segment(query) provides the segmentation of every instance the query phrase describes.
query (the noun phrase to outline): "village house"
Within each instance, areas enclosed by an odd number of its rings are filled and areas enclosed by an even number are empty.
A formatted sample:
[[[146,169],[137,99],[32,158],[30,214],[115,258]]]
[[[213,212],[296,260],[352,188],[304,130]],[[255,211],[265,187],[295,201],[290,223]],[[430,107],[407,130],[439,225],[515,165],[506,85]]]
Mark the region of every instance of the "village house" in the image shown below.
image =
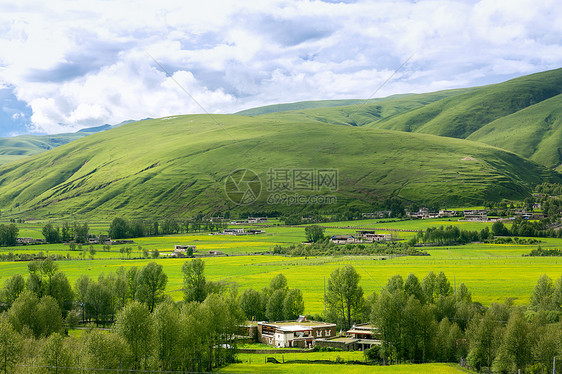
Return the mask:
[[[272,322],[258,322],[258,341],[266,344],[280,348],[288,348],[292,347],[309,348],[314,346],[316,339],[334,337],[336,334],[336,324],[323,322],[308,321],[302,316],[296,321]]]
[[[267,223],[268,221],[267,217],[248,217],[247,223]]]
[[[439,217],[453,217],[457,215],[457,211],[455,210],[440,210],[438,214]]]
[[[29,237],[19,237],[17,238],[16,239],[16,243],[19,244],[27,245],[28,244],[37,244],[46,243],[46,240],[41,238],[42,239],[36,239]]]
[[[342,244],[355,243],[356,241],[356,239],[351,235],[333,235],[330,239],[331,242],[335,244]]]
[[[341,336],[330,338],[318,339],[315,344],[320,347],[330,347],[340,349],[347,351],[360,350],[365,350],[377,345],[381,345],[380,335],[377,328],[369,324],[359,324],[354,326],[346,332],[346,336]]]
[[[238,229],[230,228],[228,229],[224,229],[222,233],[222,234],[227,235],[237,235],[244,234],[245,230],[242,228]]]
[[[382,218],[386,218],[390,217],[391,213],[391,211],[375,211],[377,212],[366,213],[362,213],[362,217],[364,218],[373,219]]]
[[[487,212],[487,210],[465,210],[463,213],[465,222],[466,221],[471,221],[484,222],[488,221]]]
[[[190,248],[195,252],[196,252],[196,246],[194,245],[175,245],[172,253],[171,256],[176,257],[183,257],[187,256],[188,253]]]
[[[356,234],[355,238],[360,241],[363,242],[371,242],[369,243],[375,242],[388,241],[392,240],[392,238],[390,234],[376,234],[375,231],[371,230],[369,231],[357,231]]]

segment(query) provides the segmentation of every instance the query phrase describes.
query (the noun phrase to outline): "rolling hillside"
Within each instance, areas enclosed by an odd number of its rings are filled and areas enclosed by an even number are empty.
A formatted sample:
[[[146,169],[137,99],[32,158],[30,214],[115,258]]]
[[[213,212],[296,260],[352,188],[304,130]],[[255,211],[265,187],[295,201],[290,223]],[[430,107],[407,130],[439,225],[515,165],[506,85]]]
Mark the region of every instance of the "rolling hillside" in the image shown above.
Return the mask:
[[[104,125],[95,127],[85,128],[74,133],[66,133],[51,135],[26,135],[4,138],[0,138],[0,165],[13,161],[22,159],[32,155],[44,152],[83,137],[102,131],[111,129],[134,121],[125,121],[117,125]]]
[[[223,212],[229,209],[249,212],[323,209],[331,211],[350,206],[367,206],[373,202],[393,196],[417,202],[436,202],[453,205],[505,198],[520,198],[530,191],[530,186],[546,180],[561,181],[560,175],[509,152],[490,146],[464,140],[359,127],[333,125],[317,122],[296,122],[232,115],[207,116],[193,115],[140,121],[85,137],[43,153],[0,167],[0,208],[3,212],[28,217],[81,216],[111,218],[118,214],[133,218],[193,214],[199,212]],[[299,195],[335,195],[338,201],[327,205],[298,205],[294,207],[268,202],[268,171],[293,168],[301,170],[312,169],[337,169],[339,185],[338,190],[299,191]],[[246,206],[237,206],[227,198],[224,189],[228,174],[237,169],[251,169],[261,178],[262,192],[257,202]]]
[[[470,135],[467,139],[483,142],[507,149],[543,165],[562,168],[562,95],[558,95],[512,114],[494,121],[484,126]]]
[[[259,117],[277,120],[290,120],[295,121],[310,120],[334,124],[357,126],[364,126],[429,104],[447,98],[469,92],[474,89],[466,89],[448,90],[422,94],[395,95],[380,99],[362,100],[347,100],[337,101],[340,105],[329,105],[333,101],[324,101],[283,104],[276,106],[257,108],[252,113],[262,113]],[[247,110],[236,114],[248,113]]]
[[[560,132],[558,123],[555,119],[561,99],[556,97],[562,93],[562,69],[558,69],[517,78],[500,84],[481,87],[465,94],[443,99],[416,109],[383,119],[369,125],[377,128],[424,133],[457,138],[467,138],[499,146],[534,160],[548,167],[558,167],[562,162],[562,153],[560,149]],[[506,131],[511,135],[506,139]]]

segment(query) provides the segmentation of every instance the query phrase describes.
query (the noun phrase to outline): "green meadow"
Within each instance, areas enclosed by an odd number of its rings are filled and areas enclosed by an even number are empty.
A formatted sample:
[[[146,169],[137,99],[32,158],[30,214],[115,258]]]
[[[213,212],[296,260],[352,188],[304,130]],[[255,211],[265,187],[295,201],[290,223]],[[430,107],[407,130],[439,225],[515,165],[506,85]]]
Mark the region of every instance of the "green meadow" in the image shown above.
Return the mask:
[[[353,265],[361,276],[361,284],[366,294],[380,291],[390,277],[398,273],[405,278],[411,272],[422,278],[430,271],[437,272],[443,271],[454,286],[464,282],[473,294],[473,299],[487,305],[493,302],[501,302],[510,296],[518,304],[527,303],[531,292],[540,275],[547,274],[553,279],[562,276],[562,258],[552,257],[522,257],[538,245],[471,244],[460,246],[425,248],[430,256],[387,257],[375,256],[291,257],[260,254],[269,251],[275,244],[286,245],[305,240],[304,227],[265,226],[266,234],[247,236],[213,235],[206,233],[194,233],[134,239],[133,250],[129,259],[119,251],[120,246],[112,246],[110,251],[104,252],[101,245],[94,245],[97,251],[92,261],[88,252],[84,259],[79,251],[70,251],[64,244],[52,244],[21,246],[0,249],[0,253],[40,253],[55,255],[70,256],[71,260],[57,262],[60,270],[65,272],[72,283],[83,273],[96,277],[100,274],[116,271],[120,267],[143,266],[151,260],[162,264],[168,277],[167,293],[175,300],[182,299],[182,280],[181,267],[186,259],[168,257],[175,244],[186,244],[197,245],[197,255],[208,254],[208,250],[219,250],[228,256],[203,257],[206,264],[206,275],[209,280],[237,283],[240,291],[250,287],[259,289],[268,285],[271,278],[281,272],[287,277],[290,287],[300,288],[304,295],[306,312],[311,314],[323,312],[324,280],[338,267],[348,264]],[[339,228],[326,228],[326,235],[352,233],[356,230],[347,227],[374,227],[379,232],[385,232],[385,228],[414,229],[451,224],[459,225],[463,229],[480,230],[490,223],[465,222],[437,219],[433,220],[399,221],[383,223],[378,220],[371,220],[331,223],[325,225]],[[27,262],[0,262],[0,283],[15,273],[27,274]],[[151,251],[158,250],[162,256],[158,260],[138,259],[142,252],[137,249],[138,245]],[[562,239],[542,239],[540,245],[544,248],[562,248]],[[27,223],[19,225],[24,233],[40,233],[40,224]],[[397,232],[398,237],[406,238],[415,233]],[[107,224],[97,223],[99,229],[107,228]]]

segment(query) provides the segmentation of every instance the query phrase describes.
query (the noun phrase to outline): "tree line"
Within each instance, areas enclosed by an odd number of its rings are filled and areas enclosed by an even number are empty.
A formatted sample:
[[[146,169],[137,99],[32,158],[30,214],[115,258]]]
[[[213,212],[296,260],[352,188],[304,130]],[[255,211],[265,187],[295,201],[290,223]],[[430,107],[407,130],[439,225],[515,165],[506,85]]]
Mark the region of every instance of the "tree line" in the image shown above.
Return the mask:
[[[165,292],[168,279],[160,264],[150,263],[141,268],[119,269],[114,273],[102,274],[95,279],[85,275],[78,278],[73,288],[54,262],[49,260],[29,263],[27,280],[19,274],[7,279],[0,294],[1,305],[5,310],[0,316],[0,373],[29,372],[29,367],[57,367],[58,372],[75,373],[84,368],[134,370],[209,371],[235,360],[237,328],[248,320],[291,320],[304,312],[304,302],[301,290],[289,288],[286,277],[279,273],[261,290],[246,289],[239,295],[235,284],[208,281],[205,276],[205,263],[198,258],[183,263],[183,301],[173,302]],[[520,369],[532,372],[552,371],[552,357],[562,354],[562,277],[555,282],[546,275],[540,278],[532,293],[529,306],[516,306],[511,299],[486,307],[472,300],[472,294],[464,284],[453,287],[444,273],[429,273],[421,280],[411,273],[405,280],[399,275],[392,276],[379,293],[364,294],[360,276],[351,264],[333,270],[327,280],[325,297],[326,313],[308,318],[333,322],[345,331],[356,323],[371,322],[382,339],[382,345],[371,348],[367,356],[382,363],[423,362],[457,362],[462,359],[476,370],[492,369],[496,372],[514,372]],[[64,337],[64,326],[75,326],[80,320],[91,321],[103,326],[112,322],[109,333],[90,328],[80,338]]]
[[[209,232],[221,230],[227,227],[227,222],[219,221],[211,221],[200,216],[194,218],[182,220],[168,219],[162,221],[154,220],[129,220],[119,217],[114,218],[109,227],[109,236],[113,239],[120,239],[138,237],[173,234],[205,231]]]
[[[443,272],[435,275],[432,271],[420,281],[415,274],[410,274],[405,280],[399,275],[392,276],[379,294],[374,293],[365,299],[359,285],[360,277],[352,266],[348,265],[333,272],[328,283],[326,301],[329,309],[326,316],[337,321],[341,328],[349,328],[353,323],[370,320],[382,340],[382,346],[375,346],[366,352],[368,357],[382,363],[458,362],[462,361],[474,369],[499,373],[513,373],[520,369],[524,372],[539,373],[552,372],[553,357],[562,355],[562,277],[555,282],[546,275],[540,277],[530,297],[530,306],[516,306],[510,298],[501,303],[493,303],[488,307],[473,301],[471,293],[463,283],[454,288]]]
[[[17,239],[19,232],[19,230],[15,224],[10,224],[8,225],[4,224],[0,224],[0,246],[15,246],[17,243]]]
[[[298,289],[290,289],[284,276],[280,273],[271,280],[270,286],[258,291],[247,289],[239,296],[236,284],[208,281],[205,276],[205,262],[200,259],[186,261],[182,267],[184,300],[175,303],[165,292],[168,279],[161,265],[152,262],[143,267],[120,268],[116,271],[93,278],[88,275],[80,275],[72,288],[64,272],[59,271],[56,261],[49,259],[29,263],[27,279],[19,273],[7,279],[0,293],[0,335],[0,372],[18,372],[28,368],[15,364],[77,368],[60,372],[79,372],[78,368],[115,369],[130,370],[209,371],[234,361],[236,349],[235,335],[246,320],[273,320],[294,319],[304,312],[302,292]],[[65,328],[77,326],[81,323],[112,327],[108,334],[91,329],[79,339],[63,338]],[[59,357],[54,362],[53,355]]]

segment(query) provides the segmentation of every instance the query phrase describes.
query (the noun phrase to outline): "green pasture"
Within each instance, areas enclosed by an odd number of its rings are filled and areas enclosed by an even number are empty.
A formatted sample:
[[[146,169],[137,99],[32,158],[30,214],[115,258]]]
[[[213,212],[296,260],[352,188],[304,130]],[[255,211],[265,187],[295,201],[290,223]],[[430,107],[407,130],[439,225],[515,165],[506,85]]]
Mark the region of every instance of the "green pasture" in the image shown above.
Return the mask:
[[[381,366],[348,365],[344,364],[290,364],[258,363],[254,364],[242,363],[237,364],[232,364],[219,371],[230,373],[340,373],[345,374],[352,373],[377,373],[392,374],[396,373],[407,374],[438,374],[461,373],[468,372],[457,365],[449,364],[417,364],[403,365]]]
[[[1,248],[0,253],[39,253],[65,256],[71,260],[57,262],[60,270],[65,272],[72,284],[82,273],[96,277],[100,274],[116,271],[121,265],[127,268],[134,266],[142,267],[152,259],[139,259],[142,254],[138,246],[151,251],[158,250],[162,256],[156,262],[163,265],[168,278],[167,293],[175,300],[182,299],[182,277],[181,268],[186,259],[168,257],[176,244],[197,245],[197,256],[207,254],[211,250],[219,250],[228,256],[202,257],[206,264],[206,275],[209,280],[235,282],[241,292],[246,288],[260,289],[267,286],[275,274],[282,273],[287,277],[290,287],[300,288],[304,295],[306,312],[311,314],[323,312],[324,282],[336,268],[348,264],[353,265],[361,276],[361,284],[366,295],[380,291],[390,277],[396,274],[406,277],[412,272],[422,279],[430,270],[436,273],[443,271],[454,286],[464,282],[473,294],[473,299],[487,305],[512,297],[519,304],[527,303],[531,292],[540,275],[547,274],[554,279],[562,276],[562,258],[552,257],[522,257],[538,245],[492,244],[477,243],[461,246],[422,248],[431,255],[386,258],[379,256],[346,256],[301,258],[265,255],[275,244],[287,245],[305,240],[305,227],[279,226],[264,227],[266,234],[244,236],[214,235],[207,233],[191,233],[154,237],[136,238],[130,246],[133,250],[129,258],[118,250],[125,246],[112,246],[106,253],[101,245],[93,245],[97,253],[90,260],[89,245],[82,246],[87,251],[84,258],[81,251],[69,251],[69,247],[63,244],[45,244]],[[455,223],[465,229],[481,229],[490,223],[449,221],[445,219],[398,221],[383,223],[378,220],[368,220],[330,223],[326,225],[339,228],[327,228],[326,235],[356,233],[351,227],[374,227],[379,232],[385,232],[384,227],[417,229]],[[27,274],[27,262],[0,262],[0,284],[8,277],[16,273]],[[542,248],[562,248],[562,239],[540,238]],[[31,222],[18,225],[23,231],[39,233],[43,223]],[[107,230],[108,223],[94,221],[90,225],[96,230]],[[398,238],[407,238],[415,233],[397,232]]]
[[[479,244],[465,246],[433,248],[428,248],[429,256],[396,257],[384,260],[379,257],[369,256],[314,257],[304,258],[264,255],[245,255],[222,257],[205,257],[206,275],[209,280],[232,282],[237,283],[240,291],[246,288],[260,289],[268,285],[272,277],[279,273],[283,273],[287,277],[290,287],[299,288],[303,291],[307,313],[320,313],[324,309],[323,300],[324,280],[338,267],[348,264],[353,265],[361,276],[361,284],[366,294],[380,291],[390,277],[398,273],[405,278],[411,272],[422,278],[430,271],[438,272],[442,271],[448,276],[452,285],[465,283],[473,294],[473,299],[487,305],[493,302],[500,302],[511,296],[517,304],[527,303],[531,292],[540,275],[547,274],[554,279],[562,276],[562,258],[552,257],[521,257],[537,246],[527,246]],[[145,259],[132,260],[106,259],[96,256],[93,261],[85,260],[58,261],[59,269],[65,272],[72,283],[83,273],[96,277],[101,273],[114,272],[121,266],[128,268],[134,266],[140,267],[153,260]],[[162,265],[169,279],[167,289],[168,294],[177,301],[182,298],[182,280],[181,267],[187,259],[161,258],[154,261]],[[27,274],[27,262],[2,262],[0,266],[0,281],[16,273]],[[543,248],[560,247],[560,241],[552,240],[542,242]]]

